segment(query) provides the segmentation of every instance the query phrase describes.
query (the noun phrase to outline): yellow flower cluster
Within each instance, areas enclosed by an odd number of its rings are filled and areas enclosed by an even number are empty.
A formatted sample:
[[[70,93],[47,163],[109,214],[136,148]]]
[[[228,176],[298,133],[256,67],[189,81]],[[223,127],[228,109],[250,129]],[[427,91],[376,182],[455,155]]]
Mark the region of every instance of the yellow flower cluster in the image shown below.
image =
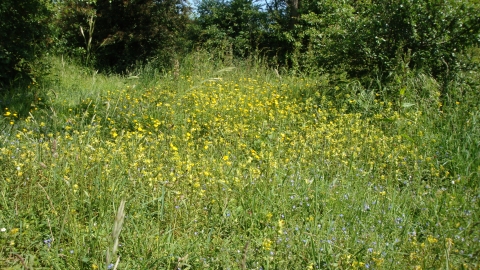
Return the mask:
[[[178,192],[187,192],[183,185],[194,186],[189,190],[200,195],[205,195],[205,187],[219,184],[241,186],[247,181],[262,179],[294,163],[300,167],[322,166],[327,170],[341,170],[350,171],[361,177],[372,174],[377,182],[403,177],[406,172],[428,168],[430,175],[439,177],[446,174],[442,167],[438,167],[434,159],[419,153],[417,147],[404,136],[388,132],[379,124],[383,118],[395,119],[400,124],[419,115],[413,114],[401,116],[388,109],[382,114],[367,118],[358,113],[347,113],[332,106],[325,100],[323,105],[310,99],[303,101],[295,97],[296,93],[289,85],[264,82],[250,78],[244,78],[237,81],[208,80],[200,86],[181,93],[169,88],[155,87],[141,91],[130,89],[110,91],[101,100],[85,99],[79,108],[69,108],[61,131],[48,132],[44,119],[28,118],[29,130],[18,131],[18,142],[0,147],[2,162],[7,162],[6,170],[16,171],[18,178],[25,174],[24,166],[28,163],[31,171],[43,166],[50,167],[60,166],[62,177],[71,181],[84,181],[73,176],[73,167],[81,165],[87,171],[94,167],[101,166],[101,179],[128,175],[130,181],[139,181],[153,186],[160,182],[179,185]],[[89,187],[91,183],[82,183],[77,187]],[[5,109],[4,116],[16,115]]]
[[[383,186],[375,192],[378,205],[389,203],[396,191],[387,183],[452,177],[435,155],[421,150],[425,145],[435,142],[435,138],[430,137],[415,123],[423,114],[419,111],[396,112],[391,103],[377,102],[380,109],[374,114],[368,115],[341,108],[321,93],[314,97],[304,97],[301,92],[315,84],[310,81],[300,81],[296,87],[280,81],[269,82],[258,78],[243,78],[235,80],[205,80],[195,85],[191,77],[179,77],[178,85],[189,85],[188,89],[176,88],[174,83],[145,89],[131,88],[107,91],[103,97],[82,99],[78,104],[61,108],[65,114],[55,117],[34,109],[26,119],[17,120],[18,113],[5,109],[1,115],[9,121],[15,119],[13,136],[4,133],[0,134],[0,176],[5,178],[6,190],[16,190],[19,183],[33,183],[50,209],[48,214],[69,213],[73,224],[86,229],[86,218],[75,220],[81,203],[73,203],[61,212],[50,197],[45,200],[44,194],[61,189],[63,197],[74,198],[83,203],[106,198],[116,193],[141,201],[143,212],[154,202],[167,201],[175,221],[195,217],[195,222],[182,220],[183,224],[195,224],[202,214],[216,207],[237,223],[237,215],[259,215],[241,206],[242,199],[229,194],[239,194],[257,183],[275,186],[285,185],[286,179],[300,183],[308,196],[308,208],[314,196],[317,204],[340,200],[341,196],[335,188],[346,177],[363,185]],[[275,255],[280,242],[291,236],[290,220],[282,216],[272,208],[261,210],[263,219],[259,224],[271,229],[271,234],[260,235],[256,242],[257,247]],[[350,256],[342,258],[344,267],[356,269],[388,264],[379,252],[374,252],[367,258]],[[409,247],[412,252],[404,256],[407,261],[415,262],[428,250],[440,246],[440,238],[429,235],[419,244],[413,242]],[[298,219],[307,226],[316,227],[323,217],[313,210]],[[314,195],[313,189],[323,176],[313,172],[320,172],[331,178],[332,188]],[[191,216],[181,216],[179,208],[197,208]],[[304,246],[316,245],[314,237],[306,239],[315,232],[307,232]],[[373,212],[375,207],[366,204],[362,213]],[[155,218],[166,213],[163,208],[155,209]],[[447,240],[447,248],[453,247],[453,240]],[[346,234],[350,231],[346,224],[342,231]],[[99,269],[98,265],[92,262],[92,269]],[[238,207],[230,210],[230,203]],[[307,268],[315,267],[312,262]],[[133,212],[129,218],[135,219]]]

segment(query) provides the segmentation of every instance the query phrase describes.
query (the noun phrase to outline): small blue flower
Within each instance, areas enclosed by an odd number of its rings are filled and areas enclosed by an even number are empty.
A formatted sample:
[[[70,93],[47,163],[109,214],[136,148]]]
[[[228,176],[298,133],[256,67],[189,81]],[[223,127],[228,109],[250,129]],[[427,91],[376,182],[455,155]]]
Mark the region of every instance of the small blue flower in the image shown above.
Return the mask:
[[[43,241],[45,245],[46,244],[49,248],[51,247],[52,239],[47,239]]]

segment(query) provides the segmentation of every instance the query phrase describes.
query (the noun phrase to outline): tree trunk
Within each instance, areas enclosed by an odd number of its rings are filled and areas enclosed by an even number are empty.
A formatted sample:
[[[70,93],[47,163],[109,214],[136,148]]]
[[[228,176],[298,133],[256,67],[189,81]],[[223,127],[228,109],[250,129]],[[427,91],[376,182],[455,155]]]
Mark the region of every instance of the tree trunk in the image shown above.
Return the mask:
[[[298,12],[300,0],[287,0],[287,4],[289,9],[290,16],[289,21],[289,29],[292,30],[297,22],[298,20]]]

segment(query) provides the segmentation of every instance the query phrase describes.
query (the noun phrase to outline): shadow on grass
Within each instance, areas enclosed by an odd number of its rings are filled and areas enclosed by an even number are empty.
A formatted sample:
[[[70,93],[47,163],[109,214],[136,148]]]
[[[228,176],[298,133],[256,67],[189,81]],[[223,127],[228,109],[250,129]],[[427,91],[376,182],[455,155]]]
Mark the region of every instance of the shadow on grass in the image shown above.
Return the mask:
[[[24,118],[28,116],[30,111],[35,107],[40,108],[44,108],[48,105],[45,104],[46,97],[46,93],[40,89],[41,87],[33,83],[26,81],[21,81],[4,88],[0,90],[0,107],[4,116],[8,110],[11,114],[16,113],[16,118]]]
[[[32,110],[39,109],[45,109],[49,105],[45,103],[47,99],[46,97],[47,93],[43,91],[41,87],[26,80],[22,80],[8,86],[4,86],[0,91],[0,132],[5,133],[9,133],[18,121],[27,118]]]

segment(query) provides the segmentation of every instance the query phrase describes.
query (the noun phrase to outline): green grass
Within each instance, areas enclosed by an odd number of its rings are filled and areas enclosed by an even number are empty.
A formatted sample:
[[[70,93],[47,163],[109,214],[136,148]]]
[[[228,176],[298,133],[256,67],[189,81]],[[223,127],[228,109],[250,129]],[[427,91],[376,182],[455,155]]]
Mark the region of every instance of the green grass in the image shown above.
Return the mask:
[[[480,196],[478,183],[480,170],[479,141],[480,136],[478,74],[474,72],[462,75],[451,85],[447,96],[441,96],[441,86],[428,76],[408,75],[397,85],[393,84],[369,89],[353,81],[333,86],[327,77],[299,77],[283,75],[263,67],[260,61],[221,64],[210,61],[208,55],[196,54],[186,58],[171,72],[163,73],[148,65],[125,77],[101,75],[55,58],[49,81],[14,90],[24,96],[8,94],[1,98],[0,147],[0,267],[8,269],[105,269],[109,268],[131,269],[478,269],[480,252]],[[390,94],[403,88],[402,95],[392,98]],[[126,201],[122,219],[122,200]]]

